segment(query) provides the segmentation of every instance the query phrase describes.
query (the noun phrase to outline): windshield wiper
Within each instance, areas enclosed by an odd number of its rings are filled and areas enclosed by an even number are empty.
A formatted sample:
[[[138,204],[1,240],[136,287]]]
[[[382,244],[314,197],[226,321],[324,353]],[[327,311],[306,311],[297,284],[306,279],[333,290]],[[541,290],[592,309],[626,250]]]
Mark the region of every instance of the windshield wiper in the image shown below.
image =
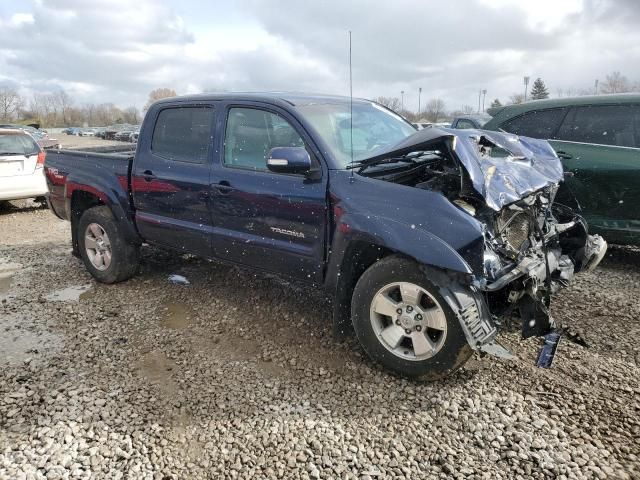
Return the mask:
[[[24,153],[20,152],[0,152],[0,155],[19,155],[24,156]]]
[[[381,158],[373,160],[363,160],[355,162],[347,166],[346,169],[352,169],[359,168],[358,173],[361,173],[371,166],[381,165],[384,164],[399,163],[401,162],[415,164],[418,157],[422,156],[423,152],[412,152],[402,156],[398,156]]]

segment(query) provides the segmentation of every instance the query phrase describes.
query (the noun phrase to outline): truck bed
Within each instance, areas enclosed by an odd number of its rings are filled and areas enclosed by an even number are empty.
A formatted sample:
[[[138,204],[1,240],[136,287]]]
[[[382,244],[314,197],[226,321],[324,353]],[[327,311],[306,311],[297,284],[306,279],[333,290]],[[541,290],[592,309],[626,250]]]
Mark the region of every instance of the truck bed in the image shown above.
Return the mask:
[[[89,194],[100,194],[102,201],[107,204],[115,204],[119,206],[123,215],[130,215],[130,205],[128,191],[128,182],[130,166],[135,152],[128,146],[115,146],[111,147],[100,147],[82,150],[52,150],[48,151],[45,163],[45,172],[49,183],[50,193],[49,197],[50,205],[55,214],[61,218],[71,221],[70,201],[74,195],[82,195],[84,191]]]
[[[121,145],[112,145],[89,147],[80,147],[74,148],[74,147],[58,150],[65,151],[79,152],[94,153],[116,153],[121,155],[125,154],[129,155],[133,155],[135,153],[136,145],[134,144],[125,144]]]

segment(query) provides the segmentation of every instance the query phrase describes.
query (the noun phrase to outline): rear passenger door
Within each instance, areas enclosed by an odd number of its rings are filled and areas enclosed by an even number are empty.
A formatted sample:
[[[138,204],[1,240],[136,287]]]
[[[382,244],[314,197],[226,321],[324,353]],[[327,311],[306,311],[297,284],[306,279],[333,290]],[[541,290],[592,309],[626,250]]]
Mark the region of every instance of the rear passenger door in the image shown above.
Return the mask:
[[[220,148],[220,160],[214,163],[212,182],[212,214],[215,233],[213,243],[215,256],[242,264],[313,281],[321,280],[324,257],[326,214],[326,172],[315,154],[310,139],[295,119],[286,112],[274,106],[258,104],[227,105],[223,122],[224,133]],[[266,168],[266,159],[271,147],[305,147],[316,165],[317,175],[311,176],[273,173]]]
[[[572,108],[551,143],[563,162],[565,169],[570,175],[566,177],[566,186],[576,198],[583,214],[594,231],[602,233],[610,242],[640,242],[640,105],[593,105]]]
[[[151,118],[146,120],[132,168],[131,186],[136,214],[136,224],[143,238],[147,241],[164,245],[183,251],[208,257],[212,255],[211,242],[212,227],[209,206],[209,187],[214,128],[214,109],[212,104],[185,105],[178,103],[163,105],[148,114]]]

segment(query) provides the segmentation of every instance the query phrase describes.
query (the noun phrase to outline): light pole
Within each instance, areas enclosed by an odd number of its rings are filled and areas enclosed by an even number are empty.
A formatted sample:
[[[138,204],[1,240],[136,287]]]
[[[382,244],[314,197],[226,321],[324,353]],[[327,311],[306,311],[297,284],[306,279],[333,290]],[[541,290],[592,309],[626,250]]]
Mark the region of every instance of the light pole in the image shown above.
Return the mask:
[[[482,99],[482,112],[486,111],[485,110],[485,102],[487,91],[488,90],[484,89],[482,91],[483,98]]]
[[[479,90],[478,103],[478,108],[477,112],[480,113],[481,104],[481,100],[482,90]]]
[[[530,77],[528,76],[524,76],[524,83],[525,87],[524,94],[524,100],[526,103],[527,97],[527,89]]]
[[[597,78],[595,81],[595,95],[598,95],[598,84],[599,82]]]
[[[402,90],[401,93],[401,111],[404,111],[404,90]]]
[[[418,120],[420,120],[421,110],[421,97],[422,87],[419,87],[418,92]]]

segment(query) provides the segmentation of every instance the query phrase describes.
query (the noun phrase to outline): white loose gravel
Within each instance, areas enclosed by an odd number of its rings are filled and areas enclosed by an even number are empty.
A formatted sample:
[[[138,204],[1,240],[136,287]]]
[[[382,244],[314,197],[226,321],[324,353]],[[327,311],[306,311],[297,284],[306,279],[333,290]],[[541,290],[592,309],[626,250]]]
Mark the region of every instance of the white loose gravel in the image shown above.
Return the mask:
[[[392,376],[370,362],[353,339],[339,345],[331,337],[329,302],[315,290],[185,256],[145,248],[142,273],[130,281],[116,285],[96,284],[70,252],[69,227],[45,210],[0,208],[0,263],[22,265],[9,280],[0,282],[0,479],[129,478],[140,479],[297,478],[470,478],[499,479],[640,478],[640,325],[640,249],[612,248],[599,269],[583,276],[553,300],[555,318],[570,323],[588,339],[589,349],[562,340],[553,368],[545,371],[534,366],[539,340],[521,341],[517,332],[502,335],[503,342],[519,358],[512,362],[476,357],[450,379],[436,383],[420,383]],[[49,301],[51,292],[92,284],[77,300]],[[192,285],[173,285],[166,280],[173,272],[187,277]]]

